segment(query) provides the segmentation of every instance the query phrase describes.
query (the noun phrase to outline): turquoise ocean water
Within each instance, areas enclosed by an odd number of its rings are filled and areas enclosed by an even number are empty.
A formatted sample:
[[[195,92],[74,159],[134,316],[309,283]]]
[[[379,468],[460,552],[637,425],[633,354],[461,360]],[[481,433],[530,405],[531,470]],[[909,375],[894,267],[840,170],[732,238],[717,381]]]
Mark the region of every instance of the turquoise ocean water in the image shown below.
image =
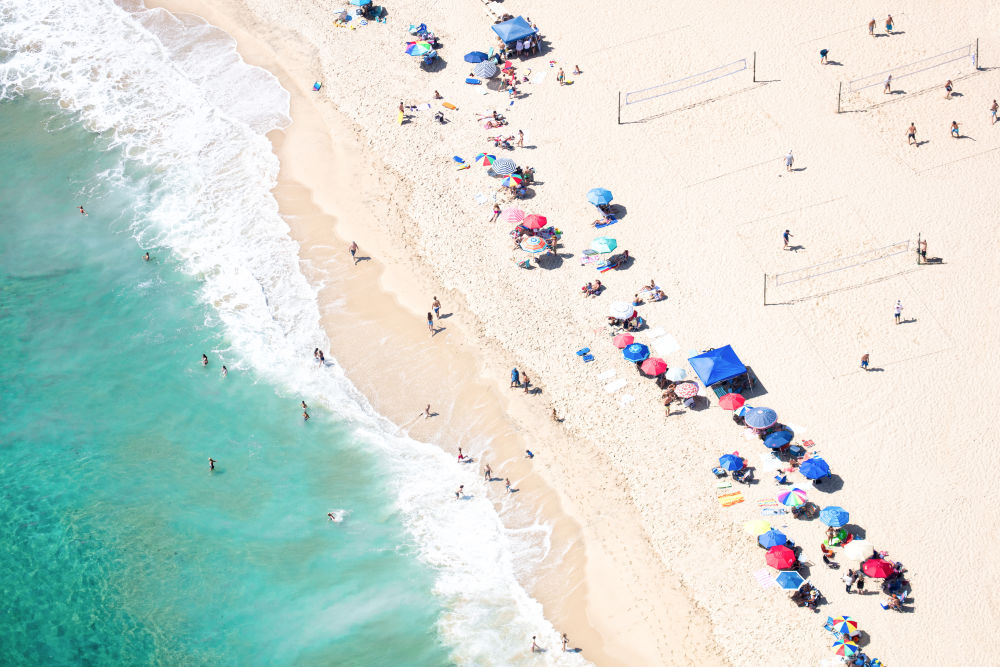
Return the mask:
[[[304,424],[297,397],[281,393],[250,371],[235,368],[223,379],[220,364],[234,365],[222,329],[197,297],[198,282],[180,272],[167,249],[154,249],[148,264],[128,230],[146,193],[100,180],[119,158],[103,141],[72,123],[52,131],[65,118],[48,105],[24,98],[0,104],[0,202],[0,341],[0,378],[4,399],[0,425],[2,497],[0,516],[0,570],[3,574],[0,664],[445,664],[449,658],[434,629],[440,611],[431,592],[433,573],[417,560],[371,459],[355,447],[335,417],[318,405]],[[342,524],[327,520],[326,511],[350,509]],[[87,192],[88,217],[75,211],[82,191]],[[203,351],[212,359],[207,369],[198,362]],[[209,456],[218,460],[216,472],[209,472]]]

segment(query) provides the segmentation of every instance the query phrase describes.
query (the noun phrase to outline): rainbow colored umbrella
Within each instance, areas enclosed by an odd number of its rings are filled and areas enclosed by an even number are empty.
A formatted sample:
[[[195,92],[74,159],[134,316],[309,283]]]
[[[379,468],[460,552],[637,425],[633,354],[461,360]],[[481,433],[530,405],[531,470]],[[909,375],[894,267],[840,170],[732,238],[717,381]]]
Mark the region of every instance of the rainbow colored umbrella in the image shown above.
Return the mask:
[[[519,186],[523,183],[523,177],[516,175],[512,174],[504,178],[502,184],[504,187]]]
[[[475,162],[482,164],[484,166],[491,166],[495,161],[497,159],[495,155],[480,153],[475,158]]]
[[[498,219],[502,222],[509,224],[513,224],[521,222],[525,217],[525,212],[516,208],[509,208],[502,211]]]
[[[719,400],[719,406],[726,410],[736,410],[744,405],[745,401],[744,397],[741,394],[729,393],[722,396]]]
[[[834,642],[833,647],[836,655],[847,657],[851,657],[860,651],[859,645],[852,641],[844,641],[841,640]]]
[[[623,349],[631,345],[634,341],[634,337],[629,334],[622,333],[614,337],[612,343],[619,349]]]
[[[698,387],[696,384],[689,382],[685,382],[676,386],[674,391],[677,396],[681,398],[691,398],[698,394]]]
[[[647,358],[640,366],[641,370],[648,375],[655,376],[661,375],[663,373],[667,371],[667,364],[662,359],[656,358]]]
[[[807,495],[805,491],[794,487],[793,489],[780,493],[777,498],[780,503],[787,506],[791,506],[795,507],[803,505],[807,502]]]
[[[858,634],[858,625],[857,621],[848,616],[842,616],[834,619],[832,626],[834,631],[843,635],[854,636]]]
[[[521,224],[524,227],[530,229],[542,229],[548,224],[547,219],[543,216],[532,214],[524,218]]]
[[[433,50],[433,48],[428,42],[422,41],[408,43],[404,53],[413,56],[422,56]]]
[[[777,545],[768,549],[765,558],[766,564],[778,570],[782,570],[791,569],[797,560],[794,551],[786,546],[782,545]]]
[[[546,248],[546,244],[544,240],[537,236],[525,238],[520,244],[521,249],[530,253],[538,253],[544,251]]]

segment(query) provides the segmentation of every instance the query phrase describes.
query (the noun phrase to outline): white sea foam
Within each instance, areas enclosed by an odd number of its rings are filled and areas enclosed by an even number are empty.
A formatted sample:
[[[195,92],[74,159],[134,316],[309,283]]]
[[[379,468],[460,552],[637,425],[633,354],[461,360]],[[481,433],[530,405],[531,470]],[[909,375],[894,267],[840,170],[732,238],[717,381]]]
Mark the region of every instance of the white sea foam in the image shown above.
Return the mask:
[[[439,447],[409,439],[376,413],[335,366],[319,372],[310,361],[313,347],[329,348],[321,328],[316,292],[300,271],[295,244],[270,192],[277,180],[278,162],[264,133],[288,124],[288,95],[270,73],[242,62],[229,35],[193,17],[180,18],[124,0],[0,0],[0,100],[31,92],[53,99],[92,131],[105,137],[158,185],[146,218],[131,229],[143,246],[167,245],[189,273],[202,277],[202,298],[212,305],[236,353],[263,376],[297,395],[323,396],[328,405],[354,426],[355,438],[379,457],[379,465],[390,472],[386,480],[422,559],[436,570],[435,593],[446,610],[438,625],[459,664],[582,663],[584,659],[559,652],[555,630],[517,580],[548,551],[549,526],[535,521],[514,530],[504,527],[474,466],[457,466]],[[532,634],[551,650],[538,656],[527,651]],[[451,492],[463,483],[469,496],[457,502]]]

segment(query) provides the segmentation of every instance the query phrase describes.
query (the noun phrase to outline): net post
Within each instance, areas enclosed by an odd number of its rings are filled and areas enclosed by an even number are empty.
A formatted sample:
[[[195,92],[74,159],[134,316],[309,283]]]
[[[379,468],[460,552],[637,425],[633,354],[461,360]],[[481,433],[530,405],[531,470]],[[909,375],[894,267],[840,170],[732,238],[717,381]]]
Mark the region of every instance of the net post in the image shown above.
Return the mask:
[[[837,115],[841,113],[841,104],[842,86],[842,82],[839,82],[838,87]]]
[[[765,306],[767,305],[766,294],[767,277],[765,272],[763,275],[764,280],[763,285],[763,305]]]
[[[619,90],[618,95],[618,113],[617,124],[621,126],[621,93]]]
[[[979,39],[977,36],[976,40],[975,51],[975,68],[977,71],[980,69],[979,50]]]
[[[918,266],[920,263],[921,256],[920,253],[920,245],[921,235],[918,231],[918,237],[916,247],[916,259]]]
[[[753,54],[753,82],[755,83],[757,82],[756,75],[756,51],[754,51]],[[977,42],[978,44],[978,39]]]

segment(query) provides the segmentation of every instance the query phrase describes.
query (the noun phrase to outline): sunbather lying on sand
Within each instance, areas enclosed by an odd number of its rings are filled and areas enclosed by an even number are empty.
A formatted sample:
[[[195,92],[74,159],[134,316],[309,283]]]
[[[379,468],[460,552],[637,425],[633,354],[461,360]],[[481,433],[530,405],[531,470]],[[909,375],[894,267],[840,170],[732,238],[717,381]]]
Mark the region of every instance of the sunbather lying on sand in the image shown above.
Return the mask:
[[[610,217],[606,216],[595,220],[592,222],[592,226],[596,227],[600,225],[605,225],[611,222],[612,220]]]
[[[489,129],[493,129],[502,127],[505,123],[501,121],[488,120],[488,121],[484,123],[484,128]]]

